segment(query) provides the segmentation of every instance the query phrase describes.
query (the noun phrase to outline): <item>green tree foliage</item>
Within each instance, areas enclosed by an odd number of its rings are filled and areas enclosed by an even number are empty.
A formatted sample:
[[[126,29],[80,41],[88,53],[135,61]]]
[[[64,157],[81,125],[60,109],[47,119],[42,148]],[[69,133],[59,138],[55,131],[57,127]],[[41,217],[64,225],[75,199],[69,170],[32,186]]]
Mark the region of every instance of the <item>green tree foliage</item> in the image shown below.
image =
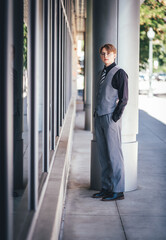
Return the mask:
[[[27,69],[27,27],[25,23],[24,22],[23,29],[23,65],[24,69]]]
[[[155,37],[153,41],[153,57],[159,61],[159,66],[164,66],[165,63],[166,65],[166,51],[165,53],[166,47],[166,1],[164,0],[145,0],[141,6],[140,11],[140,68],[146,68],[147,62],[148,62],[149,50],[149,40],[147,36],[147,32],[151,26],[155,32]]]

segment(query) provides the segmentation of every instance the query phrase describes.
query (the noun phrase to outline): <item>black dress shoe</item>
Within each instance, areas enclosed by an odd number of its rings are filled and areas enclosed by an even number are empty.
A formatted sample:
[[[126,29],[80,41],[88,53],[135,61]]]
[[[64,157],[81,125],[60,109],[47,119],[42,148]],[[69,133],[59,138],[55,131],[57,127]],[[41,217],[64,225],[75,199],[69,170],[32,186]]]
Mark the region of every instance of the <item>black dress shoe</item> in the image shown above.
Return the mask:
[[[123,192],[115,193],[116,192],[113,193],[103,197],[102,200],[103,201],[109,201],[120,200],[124,199],[124,193]]]
[[[107,196],[109,194],[108,191],[102,190],[101,191],[92,195],[92,198],[101,198]]]

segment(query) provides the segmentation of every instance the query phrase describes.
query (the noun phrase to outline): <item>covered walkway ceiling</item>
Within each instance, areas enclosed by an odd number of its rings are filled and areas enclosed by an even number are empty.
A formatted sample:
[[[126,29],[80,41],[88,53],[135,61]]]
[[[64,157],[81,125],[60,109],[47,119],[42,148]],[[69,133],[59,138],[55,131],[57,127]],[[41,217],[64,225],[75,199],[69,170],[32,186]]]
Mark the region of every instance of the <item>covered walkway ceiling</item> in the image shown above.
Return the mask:
[[[76,31],[76,33],[79,38],[83,38],[83,34],[85,31],[85,27],[86,11],[86,0],[72,0],[73,12],[75,20],[75,25],[74,23],[75,28],[74,33],[76,29]],[[24,20],[27,25],[28,25],[28,0],[24,0]],[[63,0],[62,1],[63,3]]]
[[[76,28],[77,36],[79,39],[83,39],[83,34],[85,31],[86,27],[85,27],[86,11],[86,0],[73,0],[74,9],[76,24]]]
[[[76,29],[77,35],[81,37],[85,31],[86,30],[85,23],[86,16],[87,4],[87,0],[73,0],[73,4],[72,4],[74,9],[73,10],[75,17]],[[24,0],[24,21],[27,23],[28,4],[28,0]],[[140,0],[140,6],[144,1],[145,0]]]

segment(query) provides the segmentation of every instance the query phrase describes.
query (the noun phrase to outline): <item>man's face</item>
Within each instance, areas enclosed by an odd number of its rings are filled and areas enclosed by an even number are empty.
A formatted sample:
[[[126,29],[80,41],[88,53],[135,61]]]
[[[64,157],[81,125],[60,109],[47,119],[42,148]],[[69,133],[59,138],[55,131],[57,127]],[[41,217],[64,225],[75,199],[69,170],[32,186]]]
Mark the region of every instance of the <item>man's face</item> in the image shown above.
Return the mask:
[[[108,66],[114,62],[116,57],[116,54],[112,52],[108,53],[106,49],[104,48],[103,48],[101,53],[100,54],[101,60],[104,62],[105,66]]]

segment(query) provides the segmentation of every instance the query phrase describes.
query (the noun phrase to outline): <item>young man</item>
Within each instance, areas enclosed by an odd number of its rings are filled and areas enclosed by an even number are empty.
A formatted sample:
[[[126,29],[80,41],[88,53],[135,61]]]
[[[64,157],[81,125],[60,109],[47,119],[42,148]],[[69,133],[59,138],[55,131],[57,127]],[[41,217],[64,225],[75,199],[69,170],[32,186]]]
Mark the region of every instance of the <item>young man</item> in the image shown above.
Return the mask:
[[[101,171],[102,189],[100,192],[93,194],[92,198],[102,198],[103,201],[111,201],[120,199],[124,199],[124,163],[122,151],[121,146],[121,117],[128,100],[128,77],[125,71],[115,64],[116,52],[116,48],[111,44],[106,44],[100,48],[100,55],[101,59],[105,65],[99,76],[96,98],[96,104],[94,116],[95,116],[95,127],[96,137],[98,149],[99,159],[101,167]]]

